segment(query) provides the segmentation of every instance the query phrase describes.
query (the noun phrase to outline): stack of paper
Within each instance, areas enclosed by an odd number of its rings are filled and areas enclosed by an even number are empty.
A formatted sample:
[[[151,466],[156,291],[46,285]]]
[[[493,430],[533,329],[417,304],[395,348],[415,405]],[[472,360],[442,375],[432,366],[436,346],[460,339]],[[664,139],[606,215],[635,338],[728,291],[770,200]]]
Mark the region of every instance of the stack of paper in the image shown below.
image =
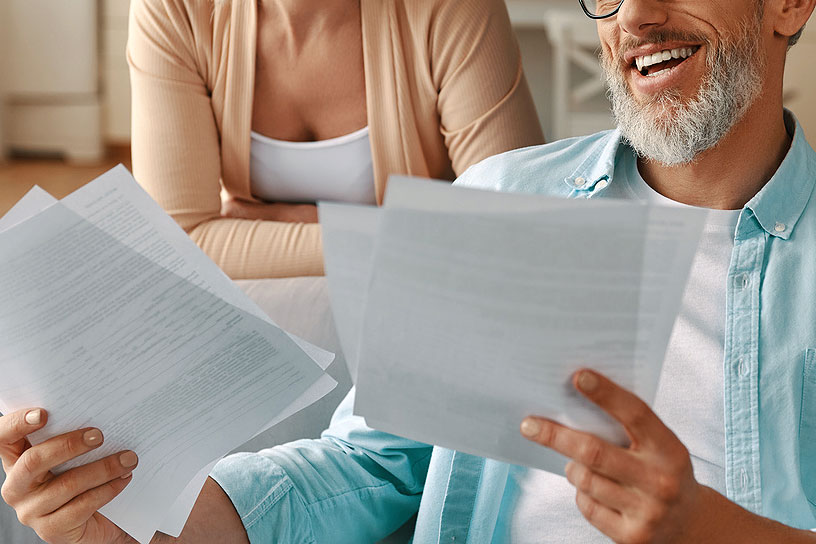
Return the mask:
[[[320,210],[328,284],[340,340],[357,387],[355,410],[372,427],[420,441],[504,461],[561,473],[565,459],[520,437],[519,424],[528,414],[548,417],[624,444],[622,428],[575,392],[569,381],[575,371],[585,366],[600,371],[649,402],[653,401],[665,352],[706,215],[698,210],[653,207],[634,202],[615,200],[571,200],[473,190],[425,180],[391,178],[384,208],[320,203]]]
[[[147,543],[157,530],[177,537],[211,468],[224,454],[329,392],[337,384],[324,372],[334,355],[282,331],[224,275],[136,183],[124,167],[120,166],[59,202],[40,189],[31,190],[0,222],[0,396],[0,412],[38,406],[48,409],[49,425],[29,438],[35,444],[59,434],[89,426],[101,428],[106,442],[97,450],[61,467],[60,471],[130,448],[141,458],[130,485],[101,512],[141,543]]]

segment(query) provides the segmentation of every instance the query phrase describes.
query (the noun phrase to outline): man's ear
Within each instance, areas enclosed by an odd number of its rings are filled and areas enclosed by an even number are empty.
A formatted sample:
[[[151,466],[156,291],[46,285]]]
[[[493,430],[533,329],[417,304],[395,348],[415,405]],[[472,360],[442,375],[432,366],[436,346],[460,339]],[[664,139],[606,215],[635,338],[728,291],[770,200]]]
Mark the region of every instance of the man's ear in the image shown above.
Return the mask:
[[[796,34],[808,21],[816,5],[816,0],[774,0],[766,4],[766,17],[772,17],[774,31],[777,35],[788,38]]]

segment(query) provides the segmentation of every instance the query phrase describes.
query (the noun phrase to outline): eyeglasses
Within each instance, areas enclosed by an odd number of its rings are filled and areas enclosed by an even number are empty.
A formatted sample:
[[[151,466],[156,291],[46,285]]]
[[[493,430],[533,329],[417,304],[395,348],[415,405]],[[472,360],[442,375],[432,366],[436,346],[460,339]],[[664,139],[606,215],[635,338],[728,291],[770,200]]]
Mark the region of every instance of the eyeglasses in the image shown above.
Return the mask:
[[[610,17],[618,13],[622,5],[624,0],[579,0],[580,3],[583,10],[587,16],[593,19],[602,19]]]

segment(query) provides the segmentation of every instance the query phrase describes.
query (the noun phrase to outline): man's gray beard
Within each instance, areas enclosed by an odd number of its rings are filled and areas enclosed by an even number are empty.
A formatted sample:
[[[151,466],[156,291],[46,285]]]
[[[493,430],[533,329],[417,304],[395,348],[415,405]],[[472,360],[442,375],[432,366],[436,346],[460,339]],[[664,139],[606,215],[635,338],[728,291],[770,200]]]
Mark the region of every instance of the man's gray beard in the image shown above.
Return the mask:
[[[613,114],[624,138],[640,157],[670,166],[692,163],[699,154],[714,147],[741,119],[760,94],[765,59],[761,57],[758,37],[760,21],[758,16],[755,21],[744,25],[734,40],[723,40],[715,51],[708,43],[706,62],[708,74],[704,79],[698,95],[685,104],[677,90],[665,91],[642,105],[635,99],[623,76],[623,67],[616,64],[604,53],[601,59],[606,77]]]

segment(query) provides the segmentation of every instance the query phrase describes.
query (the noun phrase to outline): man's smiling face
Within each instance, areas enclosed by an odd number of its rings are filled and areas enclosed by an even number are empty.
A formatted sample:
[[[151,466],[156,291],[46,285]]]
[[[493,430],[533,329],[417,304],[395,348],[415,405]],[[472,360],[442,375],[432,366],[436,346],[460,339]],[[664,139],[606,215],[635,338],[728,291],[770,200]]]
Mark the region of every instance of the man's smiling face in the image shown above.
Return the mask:
[[[761,93],[766,54],[761,45],[762,0],[626,0],[617,16],[598,22],[602,46],[602,59],[610,90],[614,113],[623,134],[641,156],[668,165],[691,163],[702,152],[716,145],[742,117]]]

